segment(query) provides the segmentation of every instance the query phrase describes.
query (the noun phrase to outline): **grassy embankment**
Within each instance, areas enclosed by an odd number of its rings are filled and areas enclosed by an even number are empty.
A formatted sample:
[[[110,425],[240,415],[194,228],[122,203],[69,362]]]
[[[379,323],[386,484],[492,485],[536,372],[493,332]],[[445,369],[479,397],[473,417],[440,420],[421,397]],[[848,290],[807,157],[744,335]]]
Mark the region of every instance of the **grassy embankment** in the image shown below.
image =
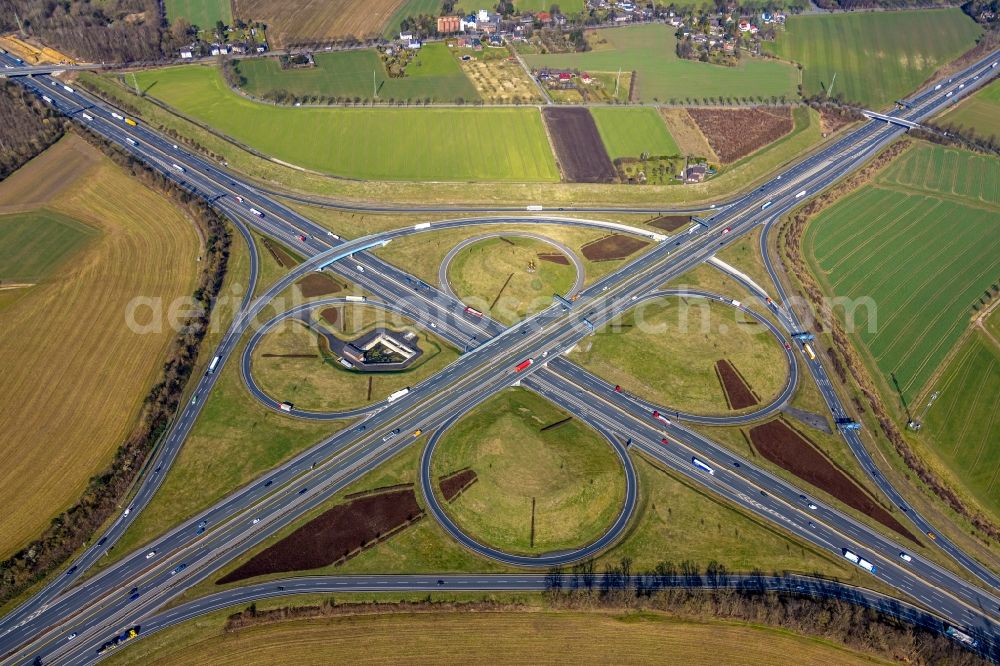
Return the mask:
[[[610,525],[625,501],[624,474],[616,455],[602,436],[537,395],[518,388],[503,392],[468,413],[448,431],[437,445],[432,463],[433,479],[470,467],[477,475],[477,481],[451,503],[442,503],[457,524],[473,538],[506,551],[535,554],[578,547],[596,540]]]
[[[782,350],[769,331],[754,319],[737,314],[735,309],[713,301],[674,297],[641,304],[625,313],[579,345],[568,357],[612,383],[621,385],[624,390],[661,405],[697,413],[729,413],[726,397],[715,370],[716,361],[726,359],[739,371],[764,404],[775,397],[786,382],[787,373]]]
[[[270,105],[251,101],[230,90],[215,67],[184,66],[143,71],[136,75],[140,86],[165,103],[275,158],[308,168],[354,178],[395,180],[468,181],[558,181],[558,172],[537,108],[299,108]]]

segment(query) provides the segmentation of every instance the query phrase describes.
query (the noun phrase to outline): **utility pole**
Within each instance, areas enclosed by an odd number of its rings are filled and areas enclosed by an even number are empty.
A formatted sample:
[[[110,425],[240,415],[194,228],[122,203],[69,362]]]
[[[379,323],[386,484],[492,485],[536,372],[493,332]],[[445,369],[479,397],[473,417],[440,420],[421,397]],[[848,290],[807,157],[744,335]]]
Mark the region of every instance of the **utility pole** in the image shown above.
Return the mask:
[[[890,372],[890,376],[904,408],[907,418],[907,426],[912,430],[916,431],[920,429],[921,425],[918,421],[914,420],[894,372]]]

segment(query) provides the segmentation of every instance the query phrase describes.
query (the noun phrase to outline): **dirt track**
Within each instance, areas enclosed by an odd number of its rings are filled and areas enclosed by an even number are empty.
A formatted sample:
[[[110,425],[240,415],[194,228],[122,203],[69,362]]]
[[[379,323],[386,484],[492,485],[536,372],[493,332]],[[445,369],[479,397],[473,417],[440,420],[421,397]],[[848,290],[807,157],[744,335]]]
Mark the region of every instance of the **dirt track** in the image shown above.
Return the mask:
[[[471,469],[463,469],[444,477],[439,480],[439,488],[445,500],[449,502],[456,498],[477,480],[477,474]]]
[[[565,180],[572,182],[601,183],[614,182],[616,175],[616,171],[608,155],[589,110],[585,108],[557,108],[545,107],[543,111],[543,117],[552,140]]]
[[[753,445],[765,458],[858,510],[919,545],[919,541],[887,511],[823,455],[810,441],[779,419],[751,428],[749,432]]]

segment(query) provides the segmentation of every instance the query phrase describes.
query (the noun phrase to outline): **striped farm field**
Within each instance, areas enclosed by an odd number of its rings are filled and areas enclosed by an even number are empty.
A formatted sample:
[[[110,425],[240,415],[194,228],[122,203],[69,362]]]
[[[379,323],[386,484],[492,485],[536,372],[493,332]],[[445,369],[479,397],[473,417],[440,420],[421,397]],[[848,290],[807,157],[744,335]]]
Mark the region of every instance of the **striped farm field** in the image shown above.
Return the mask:
[[[677,155],[681,152],[656,109],[649,107],[623,108],[615,107],[595,107],[590,110],[609,156],[612,160],[623,157],[638,157],[644,152],[650,155]]]
[[[940,396],[926,414],[919,439],[937,454],[940,460],[996,519],[1000,516],[1000,436],[1000,361],[1000,339],[984,330],[975,330],[950,361],[934,388]],[[1000,321],[1000,310],[991,316]]]
[[[954,59],[973,46],[982,29],[959,9],[955,8],[937,10],[846,13],[789,17],[784,32],[779,32],[776,42],[765,42],[765,48],[778,56],[803,65],[803,88],[806,95],[826,94],[832,88],[831,95],[874,108],[882,107],[914,91],[940,66]]]
[[[906,398],[915,397],[967,327],[975,304],[1000,278],[1000,160],[922,143],[908,150],[871,183],[820,214],[807,228],[803,243],[817,273],[832,295],[848,299],[854,312],[840,311],[847,327],[864,344],[886,381],[894,371]]]
[[[184,66],[144,71],[138,74],[139,86],[151,87],[148,93],[184,113],[272,157],[309,169],[360,179],[450,181],[558,181],[559,173],[537,108],[302,108],[273,106],[248,100],[230,90],[215,66]]]
[[[296,664],[443,664],[459,666],[482,663],[580,664],[634,664],[663,662],[666,654],[669,662],[697,666],[786,663],[855,665],[889,663],[872,655],[857,652],[831,641],[799,635],[789,631],[733,622],[695,622],[656,612],[626,613],[532,610],[496,612],[427,612],[357,615],[310,620],[285,621],[228,632],[224,630],[225,618],[238,609],[230,609],[178,625],[118,651],[106,662],[115,666],[128,664],[242,666],[249,663]],[[259,609],[293,601],[258,602]]]
[[[0,467],[0,506],[18,508],[0,513],[0,560],[40,533],[54,516],[78,497],[90,478],[102,469],[134,426],[147,393],[159,377],[166,351],[175,333],[146,307],[133,321],[162,324],[146,333],[136,333],[128,324],[129,305],[135,297],[162,301],[165,310],[174,298],[190,295],[195,283],[200,242],[191,222],[165,199],[126,174],[79,137],[69,135],[0,184],[0,228],[4,244],[0,257],[4,274],[35,283],[0,311],[0,358],[5,359],[0,384],[0,440],[3,444],[3,463]],[[39,263],[36,253],[50,252],[62,259]],[[22,232],[24,224],[34,224],[38,238]],[[13,245],[29,249],[20,253]]]

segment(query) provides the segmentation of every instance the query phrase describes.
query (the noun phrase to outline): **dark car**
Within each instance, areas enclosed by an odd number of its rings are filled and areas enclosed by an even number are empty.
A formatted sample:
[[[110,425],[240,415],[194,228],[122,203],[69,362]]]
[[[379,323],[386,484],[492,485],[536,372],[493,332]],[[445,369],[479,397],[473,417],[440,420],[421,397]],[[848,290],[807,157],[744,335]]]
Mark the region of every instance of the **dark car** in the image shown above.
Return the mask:
[[[103,545],[107,540],[107,537],[102,537],[97,543],[98,547],[99,546]]]
[[[264,483],[264,487],[268,487],[272,485],[273,483],[273,479],[269,480],[268,480]]]
[[[307,487],[303,487],[298,493],[299,495],[303,494],[308,490]]]
[[[70,575],[76,572],[78,568],[75,564],[68,571],[67,569],[66,575]]]

